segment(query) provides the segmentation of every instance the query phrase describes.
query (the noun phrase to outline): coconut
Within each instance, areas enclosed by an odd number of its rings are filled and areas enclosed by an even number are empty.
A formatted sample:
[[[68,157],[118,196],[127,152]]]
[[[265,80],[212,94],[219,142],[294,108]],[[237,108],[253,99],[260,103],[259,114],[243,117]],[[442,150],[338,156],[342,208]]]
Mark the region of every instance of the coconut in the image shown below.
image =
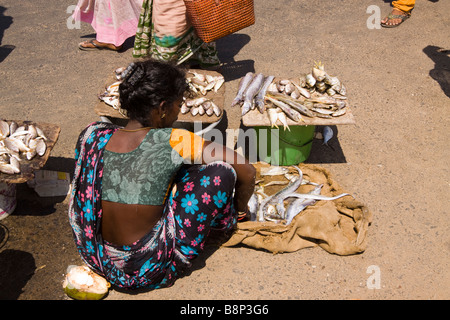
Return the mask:
[[[64,292],[70,297],[77,300],[101,300],[108,292],[110,285],[104,278],[90,270],[87,266],[76,266],[70,265],[67,269],[67,273],[63,283]]]

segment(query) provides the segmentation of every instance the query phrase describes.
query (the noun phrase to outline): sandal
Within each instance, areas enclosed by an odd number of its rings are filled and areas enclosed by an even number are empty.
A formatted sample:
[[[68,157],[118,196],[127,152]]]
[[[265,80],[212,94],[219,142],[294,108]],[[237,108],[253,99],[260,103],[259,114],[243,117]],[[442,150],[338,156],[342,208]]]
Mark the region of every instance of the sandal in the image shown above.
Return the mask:
[[[411,15],[412,14],[408,13],[397,15],[391,13],[391,14],[388,15],[386,22],[383,23],[382,21],[380,24],[381,26],[387,28],[393,28],[398,26],[401,24],[411,16]],[[401,21],[399,23],[395,24],[388,24],[389,21],[395,19],[401,19]]]
[[[87,43],[86,42],[86,41],[79,43],[79,49],[85,51],[92,51],[103,50],[107,50],[119,52],[122,48],[122,46],[118,47],[115,47],[118,49],[113,49],[109,47],[105,46],[101,46],[96,43],[95,44],[95,39],[91,39],[91,40],[87,42],[91,44],[95,47],[86,47],[81,44]]]

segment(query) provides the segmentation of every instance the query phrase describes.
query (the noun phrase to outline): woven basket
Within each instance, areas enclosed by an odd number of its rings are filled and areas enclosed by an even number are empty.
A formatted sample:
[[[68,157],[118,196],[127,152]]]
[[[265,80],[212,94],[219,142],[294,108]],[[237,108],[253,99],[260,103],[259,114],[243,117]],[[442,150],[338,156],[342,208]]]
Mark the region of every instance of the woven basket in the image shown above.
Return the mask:
[[[187,10],[187,14],[199,38],[207,43],[211,42],[252,25],[255,23],[254,4],[254,0],[184,0]]]

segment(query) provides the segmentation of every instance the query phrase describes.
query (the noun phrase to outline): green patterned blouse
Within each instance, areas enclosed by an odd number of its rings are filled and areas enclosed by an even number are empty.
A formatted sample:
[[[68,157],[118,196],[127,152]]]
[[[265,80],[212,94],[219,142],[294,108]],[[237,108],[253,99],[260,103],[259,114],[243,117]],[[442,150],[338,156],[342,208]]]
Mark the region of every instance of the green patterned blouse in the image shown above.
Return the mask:
[[[104,149],[104,166],[102,182],[102,200],[130,204],[159,205],[163,204],[172,179],[182,164],[191,161],[198,161],[202,151],[203,139],[189,131],[181,129],[165,128],[161,129],[151,129],[141,143],[135,150],[125,153],[117,153]]]

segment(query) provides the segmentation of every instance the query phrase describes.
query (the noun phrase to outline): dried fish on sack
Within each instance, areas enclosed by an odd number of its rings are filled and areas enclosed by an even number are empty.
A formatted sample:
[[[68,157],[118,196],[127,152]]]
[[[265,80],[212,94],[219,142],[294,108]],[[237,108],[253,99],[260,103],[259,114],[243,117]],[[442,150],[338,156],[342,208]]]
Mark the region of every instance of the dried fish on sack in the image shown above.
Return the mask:
[[[298,171],[299,175],[299,178],[293,182],[292,181],[289,185],[273,195],[270,196],[264,199],[262,203],[261,203],[259,207],[257,216],[257,220],[261,222],[265,220],[265,215],[267,212],[267,206],[271,204],[278,203],[282,201],[284,194],[290,194],[296,191],[301,184],[303,176],[303,174],[301,170],[296,166],[293,167]]]
[[[303,179],[303,172],[296,166],[291,166],[298,171],[298,177],[293,179],[289,179],[289,185],[270,196],[265,197],[258,205],[257,213],[254,221],[258,221],[262,222],[266,220],[279,223],[288,221],[288,225],[297,214],[303,209],[319,200],[329,201],[338,199],[345,196],[350,195],[347,193],[343,193],[332,197],[320,195],[320,192],[322,185]],[[297,192],[297,189],[304,184],[310,184],[316,186],[313,190],[306,194]],[[274,166],[264,170],[266,170],[275,174],[280,173],[286,175],[288,168],[282,167],[278,168]],[[284,201],[294,199],[289,205],[285,208]],[[262,187],[269,185],[267,184]]]
[[[285,221],[286,219],[285,224],[288,225],[292,222],[293,218],[296,216],[307,207],[315,204],[317,200],[316,199],[312,199],[296,198],[295,200],[291,202],[287,208],[286,212]],[[311,192],[310,190],[310,194],[314,194],[316,195],[320,194],[323,185],[320,185],[315,187]]]

